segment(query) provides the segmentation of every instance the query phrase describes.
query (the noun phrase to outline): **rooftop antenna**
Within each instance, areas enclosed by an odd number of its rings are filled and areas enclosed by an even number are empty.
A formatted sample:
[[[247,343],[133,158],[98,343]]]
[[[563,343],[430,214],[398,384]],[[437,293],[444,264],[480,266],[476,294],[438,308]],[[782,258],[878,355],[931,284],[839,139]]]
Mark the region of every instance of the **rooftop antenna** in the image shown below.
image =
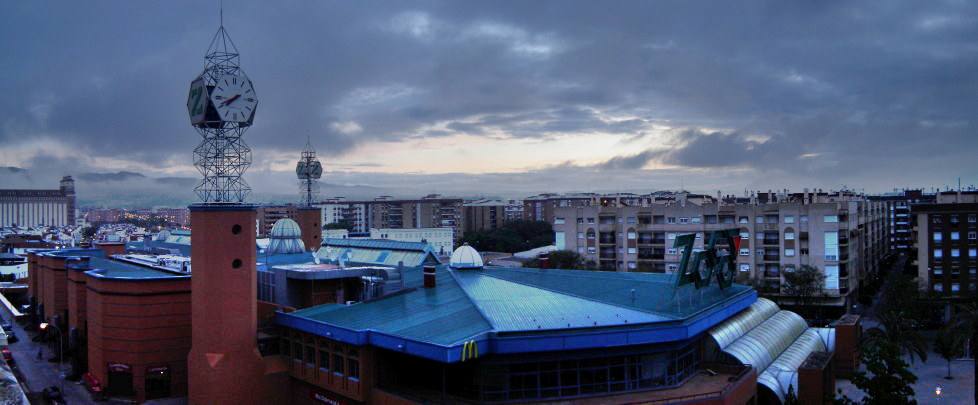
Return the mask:
[[[307,207],[311,206],[319,192],[319,185],[318,181],[321,177],[322,173],[322,166],[320,162],[317,158],[308,135],[307,136],[307,144],[301,153],[301,157],[296,166],[296,174],[300,182],[299,187],[299,192],[302,199],[302,204]]]

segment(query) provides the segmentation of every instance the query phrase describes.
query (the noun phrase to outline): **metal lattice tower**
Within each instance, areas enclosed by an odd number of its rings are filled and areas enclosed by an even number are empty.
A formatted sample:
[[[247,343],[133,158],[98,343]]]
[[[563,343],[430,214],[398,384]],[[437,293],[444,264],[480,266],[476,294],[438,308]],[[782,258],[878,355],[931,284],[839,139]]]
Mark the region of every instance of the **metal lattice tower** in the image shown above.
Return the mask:
[[[249,196],[251,189],[241,176],[251,163],[251,150],[241,138],[251,122],[226,122],[217,117],[208,116],[203,123],[194,126],[203,139],[194,151],[194,163],[204,178],[195,190],[199,198],[206,203],[241,203]],[[238,64],[239,54],[222,24],[216,34],[206,54],[206,67],[198,77],[203,79],[207,86],[215,86],[218,79],[225,75],[232,74],[247,77]]]
[[[307,143],[301,155],[301,159],[297,162],[296,173],[299,180],[299,193],[304,206],[311,206],[318,195],[319,191],[319,185],[318,181],[321,177],[322,173],[322,166],[320,162],[316,157],[316,153],[311,144],[308,140]]]

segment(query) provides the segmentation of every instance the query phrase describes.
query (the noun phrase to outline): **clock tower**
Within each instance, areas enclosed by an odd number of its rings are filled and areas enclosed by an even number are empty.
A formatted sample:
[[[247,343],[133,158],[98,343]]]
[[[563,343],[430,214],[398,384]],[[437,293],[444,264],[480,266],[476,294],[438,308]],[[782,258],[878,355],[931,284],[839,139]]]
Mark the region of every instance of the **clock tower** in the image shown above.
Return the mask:
[[[191,81],[187,102],[190,121],[202,138],[194,153],[194,164],[204,177],[195,190],[201,201],[191,205],[191,257],[193,268],[191,283],[191,347],[188,356],[189,403],[194,404],[246,404],[274,403],[265,364],[256,346],[257,328],[256,299],[256,206],[244,202],[251,190],[241,176],[251,162],[251,151],[241,138],[253,122],[258,101],[254,86],[239,65],[239,54],[222,23],[205,55],[206,65],[202,73]]]

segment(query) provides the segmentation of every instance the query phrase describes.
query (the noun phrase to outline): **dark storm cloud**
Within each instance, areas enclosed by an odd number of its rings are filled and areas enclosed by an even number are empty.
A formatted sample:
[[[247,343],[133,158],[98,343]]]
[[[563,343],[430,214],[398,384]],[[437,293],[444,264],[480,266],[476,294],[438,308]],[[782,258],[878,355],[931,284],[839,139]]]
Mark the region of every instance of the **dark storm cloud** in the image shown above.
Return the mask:
[[[550,140],[562,135],[607,133],[635,146],[637,154],[611,158],[591,168],[604,172],[640,168],[654,160],[687,169],[688,178],[702,168],[734,167],[754,170],[751,181],[771,181],[776,177],[807,182],[866,179],[902,187],[900,171],[912,171],[915,180],[973,175],[978,97],[978,5],[973,2],[572,2],[292,2],[276,3],[241,1],[224,11],[226,27],[241,53],[241,66],[254,81],[260,100],[259,116],[244,138],[258,153],[264,150],[300,150],[307,135],[324,157],[340,156],[367,142],[464,135]],[[184,105],[189,82],[204,68],[203,55],[217,27],[217,6],[189,2],[72,4],[33,2],[7,4],[0,18],[0,76],[0,146],[13,150],[41,137],[87,155],[76,163],[95,173],[119,170],[97,167],[96,158],[154,164],[183,159],[189,163],[199,137],[189,126]],[[690,130],[667,145],[649,134],[655,121]],[[541,180],[553,175],[530,172],[526,177]]]

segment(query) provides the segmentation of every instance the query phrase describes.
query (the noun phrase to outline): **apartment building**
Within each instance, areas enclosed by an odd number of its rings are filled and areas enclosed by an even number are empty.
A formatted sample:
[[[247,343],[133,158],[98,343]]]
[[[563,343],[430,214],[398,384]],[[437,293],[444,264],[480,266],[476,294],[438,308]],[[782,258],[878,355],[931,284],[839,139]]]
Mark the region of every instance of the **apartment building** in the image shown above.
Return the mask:
[[[785,193],[761,193],[749,198],[716,198],[678,193],[645,196],[627,205],[613,199],[601,198],[598,205],[555,208],[553,224],[558,247],[578,252],[604,270],[672,273],[678,269],[682,251],[673,246],[677,237],[684,234],[696,234],[694,249],[702,249],[710,231],[737,228],[741,239],[737,260],[737,282],[754,284],[761,292],[777,298],[781,296],[784,282],[783,273],[794,271],[804,264],[814,266],[825,271],[824,298],[819,300],[823,304],[848,309],[855,301],[855,293],[867,277],[877,272],[878,260],[885,251],[882,203],[867,200],[864,196],[850,192],[827,193],[821,192]],[[790,303],[786,296],[779,301]]]
[[[371,228],[386,229],[451,228],[456,240],[461,235],[463,199],[445,198],[437,194],[432,194],[419,199],[395,199],[389,196],[384,196],[368,201],[346,201],[345,199],[337,198],[313,204],[323,209],[323,224],[344,222],[352,225],[352,232],[369,232]]]
[[[965,192],[943,192],[937,194],[935,204],[914,204],[911,208],[913,216],[914,245],[916,252],[914,264],[918,270],[918,281],[922,288],[945,297],[958,297],[978,294],[978,224],[978,190]]]
[[[935,194],[924,194],[922,189],[897,191],[890,194],[878,196],[869,196],[870,200],[883,202],[885,214],[884,223],[886,234],[887,251],[895,253],[903,251],[909,254],[915,243],[912,227],[912,218],[911,205],[916,204],[935,203]]]
[[[462,229],[463,233],[472,231],[497,229],[505,222],[522,219],[523,205],[516,200],[504,200],[482,199],[463,204],[463,224]]]

